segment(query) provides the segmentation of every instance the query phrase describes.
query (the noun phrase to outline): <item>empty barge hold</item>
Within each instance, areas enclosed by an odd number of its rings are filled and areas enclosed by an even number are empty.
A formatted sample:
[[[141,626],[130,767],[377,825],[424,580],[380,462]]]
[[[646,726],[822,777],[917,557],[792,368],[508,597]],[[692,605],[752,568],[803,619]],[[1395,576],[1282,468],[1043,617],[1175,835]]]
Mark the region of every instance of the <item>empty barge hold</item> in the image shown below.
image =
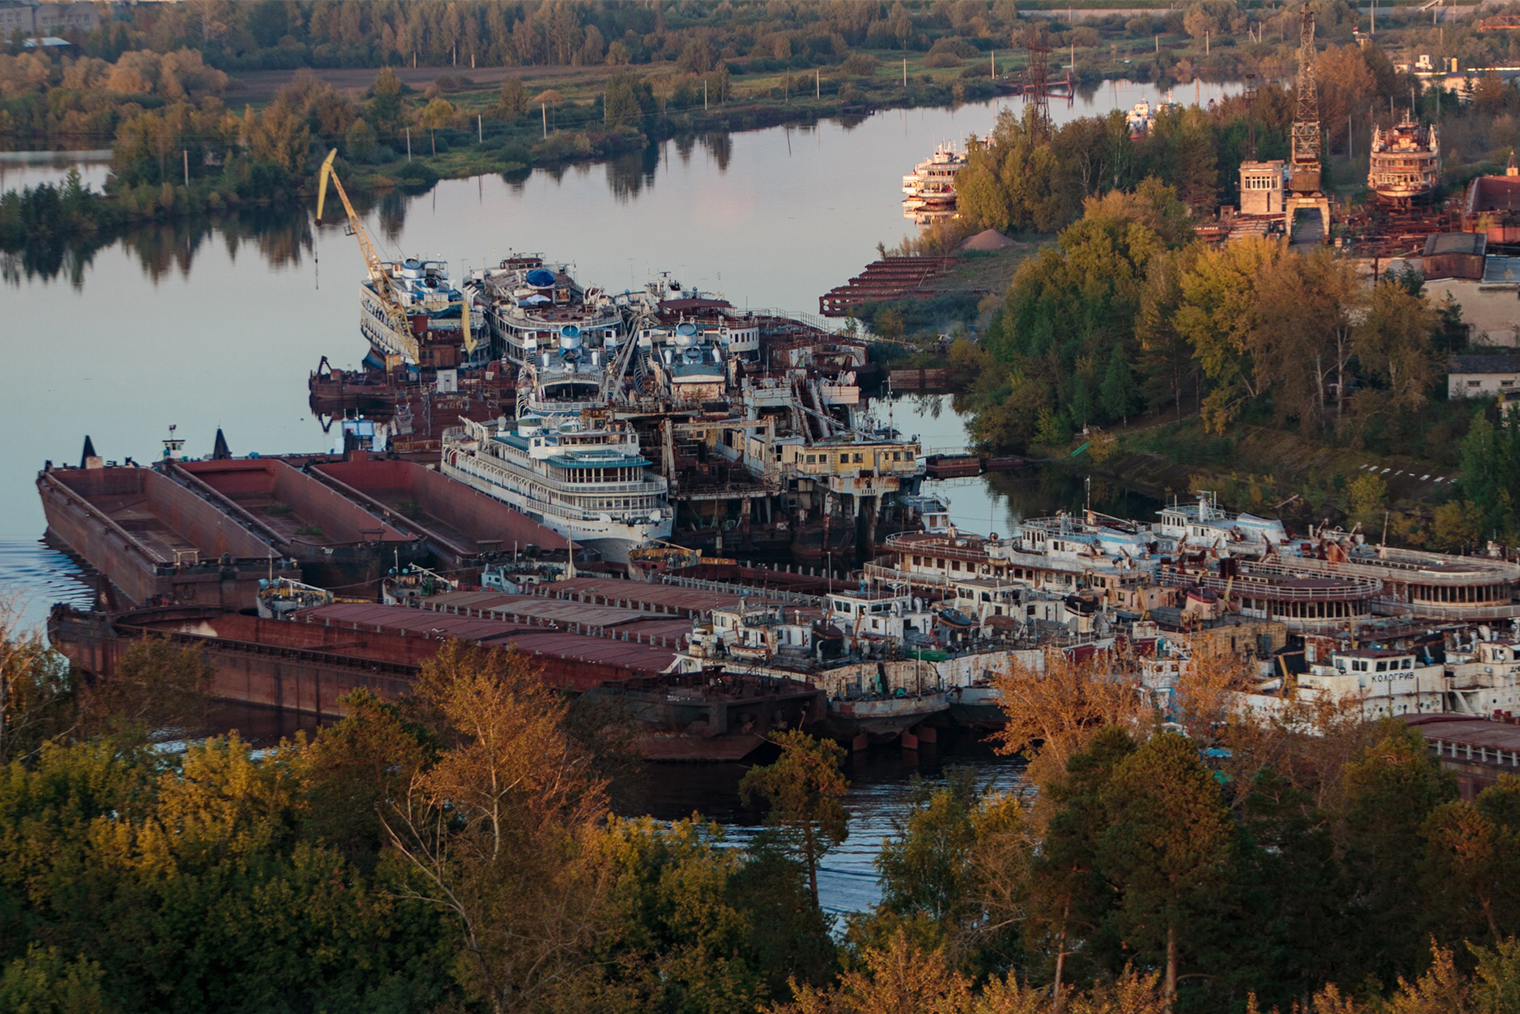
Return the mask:
[[[79,556],[107,577],[133,606],[179,603],[236,610],[255,608],[260,578],[299,577],[298,568],[277,549],[220,512],[217,508],[152,468],[116,467],[48,469],[39,474],[37,484],[49,529]]]
[[[378,583],[386,569],[424,560],[428,548],[421,535],[405,532],[351,502],[316,479],[278,459],[244,459],[178,462],[170,466],[170,474],[275,546],[278,551],[299,561],[306,583],[355,592]]]
[[[325,483],[399,529],[423,537],[435,554],[457,566],[479,565],[484,559],[499,553],[519,554],[530,547],[562,555],[569,548],[567,539],[499,501],[424,466],[409,461],[375,459],[358,452],[347,460],[316,463],[312,471]]]

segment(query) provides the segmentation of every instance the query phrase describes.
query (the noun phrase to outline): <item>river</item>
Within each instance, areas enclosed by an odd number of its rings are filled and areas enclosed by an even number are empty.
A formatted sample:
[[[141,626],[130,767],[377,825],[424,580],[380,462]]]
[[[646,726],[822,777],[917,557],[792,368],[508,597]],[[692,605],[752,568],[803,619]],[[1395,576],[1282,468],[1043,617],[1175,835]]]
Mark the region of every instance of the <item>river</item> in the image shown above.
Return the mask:
[[[231,222],[157,226],[141,230],[60,271],[38,272],[17,256],[0,261],[0,296],[8,331],[0,460],[0,596],[20,602],[24,622],[39,623],[54,600],[90,601],[69,559],[40,542],[44,523],[33,480],[44,461],[77,461],[86,434],[106,459],[153,460],[173,424],[191,456],[208,454],[219,426],[236,454],[321,450],[333,443],[307,408],[306,378],[323,354],[337,365],[356,365],[366,350],[357,328],[357,284],[365,269],[355,242],[331,211],[327,223],[253,215]],[[999,102],[945,108],[885,111],[849,125],[832,121],[656,145],[615,161],[506,179],[496,176],[442,182],[423,196],[388,195],[366,212],[366,224],[385,253],[447,258],[457,276],[517,249],[575,261],[581,280],[606,287],[640,286],[661,271],[745,307],[816,311],[818,297],[874,259],[877,242],[894,245],[914,228],[900,213],[900,177],[941,143],[991,131]],[[1019,516],[1083,504],[1139,514],[1154,503],[1047,468],[933,485],[951,499],[954,519],[967,530],[1005,532]],[[874,757],[857,760],[850,805],[857,829],[828,865],[825,904],[838,911],[860,910],[876,897],[871,859],[905,804],[901,786],[920,764],[933,777],[942,760],[929,756],[909,760]],[[649,811],[668,818],[699,808],[724,820],[742,837],[758,818],[736,806],[737,770],[724,767],[664,780],[680,788],[647,802]],[[929,447],[964,446],[965,426],[944,396],[905,396],[893,401],[893,422]],[[1091,95],[1050,103],[1057,122],[1162,98],[1152,86],[1107,83]],[[60,179],[68,167],[49,161],[8,165],[5,185]],[[1011,784],[1017,774],[1009,762],[975,751],[969,757],[983,776]],[[1177,88],[1177,99],[1205,102],[1236,90],[1236,86],[1190,85]],[[102,167],[92,162],[86,178],[98,184]]]

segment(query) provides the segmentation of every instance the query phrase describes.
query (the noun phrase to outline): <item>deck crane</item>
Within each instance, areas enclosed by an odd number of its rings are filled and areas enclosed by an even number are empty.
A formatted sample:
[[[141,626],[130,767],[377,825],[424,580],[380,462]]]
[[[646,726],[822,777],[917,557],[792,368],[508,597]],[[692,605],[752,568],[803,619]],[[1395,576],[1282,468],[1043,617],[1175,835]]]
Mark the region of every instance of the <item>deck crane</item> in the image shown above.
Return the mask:
[[[368,234],[347,195],[332,165],[338,150],[334,148],[322,163],[319,181],[317,220],[321,221],[328,181],[335,187],[348,218],[347,234],[355,237],[365,260],[371,282],[389,323],[397,335],[406,354],[416,363],[420,363],[420,350],[413,334],[410,321],[399,302],[389,273],[380,259]]]

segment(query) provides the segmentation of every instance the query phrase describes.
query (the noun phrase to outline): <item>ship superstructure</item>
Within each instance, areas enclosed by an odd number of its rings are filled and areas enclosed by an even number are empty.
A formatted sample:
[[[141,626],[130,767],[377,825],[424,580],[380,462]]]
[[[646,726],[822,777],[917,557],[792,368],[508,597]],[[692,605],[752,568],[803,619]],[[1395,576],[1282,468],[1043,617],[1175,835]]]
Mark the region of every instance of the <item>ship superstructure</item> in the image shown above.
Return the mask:
[[[955,213],[956,203],[955,179],[967,163],[966,154],[958,149],[952,141],[938,146],[929,158],[917,164],[912,172],[903,176],[902,192],[905,196],[903,202],[905,217],[921,221],[951,216]]]
[[[472,272],[467,285],[487,307],[488,327],[500,357],[519,366],[532,361],[538,353],[562,347],[560,339],[569,333],[577,339],[574,348],[597,353],[600,363],[608,363],[627,338],[626,313],[619,301],[602,289],[583,286],[573,278],[571,265],[549,263],[537,254],[512,255],[500,261],[496,267]]]
[[[412,366],[424,366],[444,369],[482,365],[491,358],[489,338],[484,332],[484,315],[451,279],[446,261],[421,258],[409,258],[399,261],[379,263],[386,276],[382,282],[370,277],[361,282],[360,330],[372,348],[369,358],[382,367],[399,361]],[[399,308],[408,326],[403,332],[393,311],[387,310],[387,300]]]
[[[1369,164],[1368,187],[1383,201],[1406,205],[1429,197],[1440,182],[1441,168],[1438,132],[1434,125],[1423,125],[1410,118],[1388,128],[1373,127]]]
[[[665,478],[651,472],[632,427],[589,413],[583,418],[527,416],[485,424],[468,421],[444,434],[441,472],[510,505],[546,527],[597,550],[607,559],[625,562],[631,549],[670,535],[672,519]]]

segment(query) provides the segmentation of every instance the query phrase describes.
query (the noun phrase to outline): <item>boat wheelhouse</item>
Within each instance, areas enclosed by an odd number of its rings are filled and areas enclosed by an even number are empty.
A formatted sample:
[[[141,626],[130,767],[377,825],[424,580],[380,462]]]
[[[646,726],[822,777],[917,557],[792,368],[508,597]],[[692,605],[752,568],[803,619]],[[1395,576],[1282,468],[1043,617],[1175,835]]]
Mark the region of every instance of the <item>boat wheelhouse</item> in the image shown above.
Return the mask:
[[[1370,149],[1368,187],[1383,201],[1404,205],[1430,196],[1440,182],[1441,170],[1438,132],[1435,126],[1421,124],[1412,120],[1406,120],[1386,129],[1374,127]]]

